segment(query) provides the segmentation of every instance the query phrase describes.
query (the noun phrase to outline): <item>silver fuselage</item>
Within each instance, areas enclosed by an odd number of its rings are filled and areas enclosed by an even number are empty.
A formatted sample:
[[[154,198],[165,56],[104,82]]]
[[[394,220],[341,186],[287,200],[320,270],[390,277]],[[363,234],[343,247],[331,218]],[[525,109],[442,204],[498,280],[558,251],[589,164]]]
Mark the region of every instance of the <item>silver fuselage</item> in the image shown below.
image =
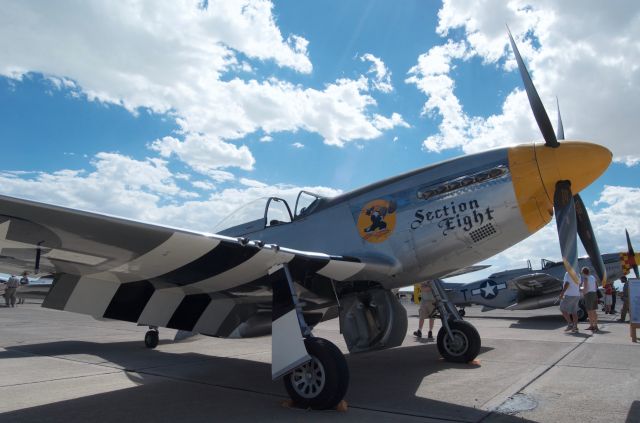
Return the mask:
[[[373,261],[393,264],[381,274],[372,268],[356,275],[354,279],[379,281],[386,289],[405,286],[413,282],[437,277],[488,258],[524,239],[531,234],[522,218],[512,181],[507,147],[451,160],[387,180],[332,199],[324,208],[286,224],[235,234],[250,238],[308,251],[323,251],[331,254],[369,258]],[[396,202],[395,222],[392,230],[375,243],[363,238],[359,224],[364,208],[376,200]]]

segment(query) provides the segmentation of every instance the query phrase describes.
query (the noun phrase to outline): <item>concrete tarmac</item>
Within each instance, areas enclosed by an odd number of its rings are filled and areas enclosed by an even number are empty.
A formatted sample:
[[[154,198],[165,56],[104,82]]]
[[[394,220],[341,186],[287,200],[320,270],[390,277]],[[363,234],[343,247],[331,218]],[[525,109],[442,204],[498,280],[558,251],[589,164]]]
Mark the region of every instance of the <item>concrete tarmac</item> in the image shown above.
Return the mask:
[[[466,319],[476,326],[482,336],[482,348],[476,365],[450,363],[440,359],[435,343],[407,336],[401,348],[347,356],[351,377],[347,396],[348,412],[295,410],[282,405],[288,400],[281,381],[270,381],[270,337],[234,340],[201,337],[177,343],[172,342],[175,331],[161,328],[159,348],[150,351],[144,347],[143,338],[146,328],[123,322],[95,320],[87,316],[45,309],[32,301],[15,308],[0,307],[0,422],[60,422],[231,421],[307,421],[538,422],[640,422],[640,346],[630,341],[628,324],[613,322],[618,316],[600,314],[601,332],[592,336],[583,323],[579,334],[568,334],[556,308],[527,311],[493,311],[481,314],[479,307],[468,308]],[[317,326],[313,334],[329,339],[346,352],[346,347],[339,332],[337,319]],[[417,308],[407,303],[410,333],[417,328]],[[437,320],[434,336],[441,324]]]

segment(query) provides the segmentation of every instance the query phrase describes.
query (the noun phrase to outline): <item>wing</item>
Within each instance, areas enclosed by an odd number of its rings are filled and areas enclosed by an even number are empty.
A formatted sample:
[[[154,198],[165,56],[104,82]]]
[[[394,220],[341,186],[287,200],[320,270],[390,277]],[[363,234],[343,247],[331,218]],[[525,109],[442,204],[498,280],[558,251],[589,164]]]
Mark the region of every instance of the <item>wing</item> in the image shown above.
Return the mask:
[[[532,273],[515,278],[507,282],[507,287],[518,291],[520,297],[525,297],[538,296],[561,291],[563,282],[555,277],[545,273]]]
[[[517,290],[517,302],[507,307],[508,310],[526,310],[547,307],[557,304],[558,300],[558,293],[562,288],[562,281],[548,274],[542,273],[532,273],[510,280],[507,284],[508,288]]]
[[[229,336],[242,322],[252,316],[259,316],[266,303],[270,305],[272,277],[268,270],[286,262],[294,278],[301,279],[315,274],[338,281],[346,280],[362,270],[366,266],[359,259],[291,249],[245,239],[193,232],[149,224],[7,197],[0,195],[0,272],[16,273],[20,270],[35,270],[56,275],[55,282],[44,302],[45,307],[134,322],[144,325],[167,327],[218,336]]]

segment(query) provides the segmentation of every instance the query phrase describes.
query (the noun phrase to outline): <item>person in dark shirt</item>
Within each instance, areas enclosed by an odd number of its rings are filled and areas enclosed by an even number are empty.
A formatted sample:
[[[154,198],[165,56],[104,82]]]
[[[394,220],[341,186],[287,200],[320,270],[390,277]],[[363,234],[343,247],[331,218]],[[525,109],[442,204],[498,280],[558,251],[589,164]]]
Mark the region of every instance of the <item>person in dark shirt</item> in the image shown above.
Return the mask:
[[[625,275],[620,278],[620,279],[623,284],[623,288],[621,297],[623,304],[621,309],[619,322],[625,322],[629,304],[629,292],[628,281]]]

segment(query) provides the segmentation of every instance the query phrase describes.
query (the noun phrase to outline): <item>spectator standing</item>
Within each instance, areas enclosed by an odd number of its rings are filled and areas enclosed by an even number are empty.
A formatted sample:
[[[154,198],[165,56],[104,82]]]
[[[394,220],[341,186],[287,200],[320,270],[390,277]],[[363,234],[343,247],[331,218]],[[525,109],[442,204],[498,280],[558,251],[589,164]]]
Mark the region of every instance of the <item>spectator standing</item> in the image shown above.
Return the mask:
[[[418,330],[413,333],[418,338],[422,338],[422,330],[425,319],[429,318],[429,329],[427,339],[432,341],[433,337],[432,331],[434,326],[434,319],[432,316],[435,309],[435,298],[433,294],[430,281],[425,281],[420,284],[421,300],[419,311],[419,325]]]
[[[587,330],[593,331],[594,333],[598,331],[597,318],[598,299],[596,294],[597,286],[596,280],[594,276],[590,274],[589,268],[583,266],[581,273],[582,285],[584,300],[590,324],[589,328]]]
[[[613,289],[612,283],[608,283],[604,288],[605,292],[604,298],[605,314],[610,314],[611,312],[612,303]]]
[[[579,284],[572,280],[568,272],[565,272],[563,287],[559,297],[560,303],[560,309],[568,325],[564,332],[569,332],[578,333],[578,317],[577,313],[579,305],[580,295]]]
[[[626,315],[628,311],[629,297],[629,292],[628,281],[625,275],[620,278],[620,279],[623,284],[623,288],[622,292],[621,297],[623,304],[621,309],[619,322],[626,322]]]
[[[6,283],[5,295],[6,307],[15,307],[16,299],[16,294],[19,284],[19,279],[15,275],[11,275],[9,279],[8,279]]]
[[[21,288],[29,285],[29,283],[28,272],[24,271],[22,276],[19,282],[20,282],[20,286]],[[25,299],[23,295],[18,295],[18,304],[23,304],[25,303]]]

